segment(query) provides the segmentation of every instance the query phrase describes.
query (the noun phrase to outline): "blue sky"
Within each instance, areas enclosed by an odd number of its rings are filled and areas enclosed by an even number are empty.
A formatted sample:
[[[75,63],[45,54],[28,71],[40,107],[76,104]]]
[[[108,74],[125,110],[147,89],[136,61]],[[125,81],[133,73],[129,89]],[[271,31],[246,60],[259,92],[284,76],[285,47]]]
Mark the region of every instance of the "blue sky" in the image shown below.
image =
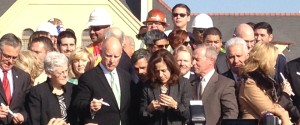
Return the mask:
[[[175,4],[180,3],[184,3],[188,5],[193,13],[245,13],[299,13],[300,9],[300,0],[163,0],[172,8]]]

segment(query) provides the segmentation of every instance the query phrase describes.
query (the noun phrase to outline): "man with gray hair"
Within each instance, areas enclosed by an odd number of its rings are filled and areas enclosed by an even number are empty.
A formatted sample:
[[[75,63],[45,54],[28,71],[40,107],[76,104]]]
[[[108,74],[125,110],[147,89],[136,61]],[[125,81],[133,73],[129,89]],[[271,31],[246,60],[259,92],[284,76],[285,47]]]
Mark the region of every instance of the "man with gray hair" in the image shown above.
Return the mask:
[[[108,125],[129,125],[129,119],[130,97],[131,97],[130,93],[131,77],[129,73],[117,67],[120,61],[122,53],[122,47],[120,42],[118,38],[112,37],[107,37],[104,41],[102,45],[102,51],[101,53],[102,59],[100,64],[94,68],[84,73],[79,79],[78,90],[76,93],[74,101],[75,108],[79,110],[79,116],[82,121],[80,124],[90,123],[94,123]]]
[[[1,96],[0,101],[4,106],[0,106],[0,124],[8,125],[15,124],[22,124],[28,122],[28,114],[25,109],[25,99],[28,92],[30,88],[31,82],[31,78],[29,74],[14,66],[19,55],[22,45],[21,41],[18,37],[11,33],[9,33],[2,36],[0,40],[0,76],[1,80],[0,93]],[[9,108],[14,114],[9,114]]]
[[[201,44],[195,47],[193,54],[193,61],[195,73],[199,76],[197,82],[192,82],[193,90],[192,90],[194,94],[192,99],[201,100],[203,104],[206,120],[206,125],[214,125],[219,124],[221,119],[236,119],[238,115],[238,108],[236,97],[234,91],[234,82],[230,79],[218,74],[215,69],[215,65],[218,53],[215,47],[205,44]]]
[[[245,65],[244,64],[244,63],[248,58],[248,48],[246,43],[242,38],[238,37],[235,37],[228,40],[225,45],[226,53],[227,60],[230,66],[230,69],[226,72],[223,75],[233,80],[237,83],[241,80],[241,77],[239,76],[240,72],[240,68]]]
[[[238,96],[240,85],[243,84],[244,80],[243,79],[240,75],[240,70],[243,65],[244,67],[244,63],[248,58],[248,48],[246,43],[242,38],[238,37],[233,37],[227,41],[225,45],[227,61],[230,66],[230,69],[222,74],[222,75],[235,81],[235,92],[236,96]]]

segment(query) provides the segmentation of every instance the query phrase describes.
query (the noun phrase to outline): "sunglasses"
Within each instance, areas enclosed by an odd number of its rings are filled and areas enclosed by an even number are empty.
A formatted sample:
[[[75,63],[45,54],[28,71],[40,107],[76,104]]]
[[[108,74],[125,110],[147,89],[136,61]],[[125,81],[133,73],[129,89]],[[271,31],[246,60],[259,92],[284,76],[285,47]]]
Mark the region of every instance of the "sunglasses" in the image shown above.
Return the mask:
[[[153,45],[156,47],[160,49],[168,48],[169,44],[164,44],[166,45]]]
[[[183,18],[184,17],[188,14],[180,13],[173,13],[172,16],[174,17],[178,17],[178,15]]]
[[[108,25],[104,25],[106,26],[90,26],[89,29],[95,31],[100,31],[98,30],[104,29],[110,26]]]
[[[203,32],[207,29],[205,28],[193,28],[193,32],[196,33],[205,33]]]
[[[186,41],[182,44],[185,46],[188,46],[190,43],[190,41]]]
[[[155,26],[163,25],[161,22],[147,22],[146,25],[148,26],[157,25]]]

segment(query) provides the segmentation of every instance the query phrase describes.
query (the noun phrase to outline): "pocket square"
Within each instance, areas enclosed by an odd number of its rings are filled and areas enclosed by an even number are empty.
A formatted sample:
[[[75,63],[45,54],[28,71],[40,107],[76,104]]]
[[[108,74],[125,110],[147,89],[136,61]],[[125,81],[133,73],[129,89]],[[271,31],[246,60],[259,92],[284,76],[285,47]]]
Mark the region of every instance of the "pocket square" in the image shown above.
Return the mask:
[[[300,72],[296,72],[297,75],[300,75]]]

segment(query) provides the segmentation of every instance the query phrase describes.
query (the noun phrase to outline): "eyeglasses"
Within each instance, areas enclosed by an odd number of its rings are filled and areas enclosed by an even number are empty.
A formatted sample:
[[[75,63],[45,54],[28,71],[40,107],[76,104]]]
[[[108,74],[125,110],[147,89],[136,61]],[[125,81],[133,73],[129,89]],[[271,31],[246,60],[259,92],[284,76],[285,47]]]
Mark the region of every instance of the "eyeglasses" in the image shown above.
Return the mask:
[[[256,41],[254,40],[245,40],[246,43],[254,43]]]
[[[186,41],[182,44],[185,46],[188,46],[190,43],[190,41]]]
[[[0,48],[0,50],[2,57],[4,57],[5,60],[11,60],[12,58],[12,61],[16,61],[18,57],[19,56],[11,56],[7,54],[5,54]]]
[[[145,25],[149,26],[156,25],[156,26],[160,25],[164,25],[160,22],[147,22],[147,24]]]
[[[193,33],[202,33],[200,34],[205,33],[203,32],[207,29],[205,28],[193,28]]]
[[[178,17],[178,15],[183,18],[184,17],[188,14],[180,13],[173,13],[172,16],[174,17]]]
[[[57,70],[52,73],[56,76],[60,76],[64,74],[67,75],[68,74],[68,70],[61,71],[57,71]]]
[[[146,33],[142,33],[144,34],[137,34],[136,37],[138,40],[142,40],[144,37]]]
[[[98,31],[102,29],[104,29],[108,27],[109,27],[109,25],[106,25],[102,26],[90,26],[89,29],[94,31]]]
[[[154,45],[154,47],[156,47],[160,49],[168,48],[169,44],[164,44],[166,45]]]

